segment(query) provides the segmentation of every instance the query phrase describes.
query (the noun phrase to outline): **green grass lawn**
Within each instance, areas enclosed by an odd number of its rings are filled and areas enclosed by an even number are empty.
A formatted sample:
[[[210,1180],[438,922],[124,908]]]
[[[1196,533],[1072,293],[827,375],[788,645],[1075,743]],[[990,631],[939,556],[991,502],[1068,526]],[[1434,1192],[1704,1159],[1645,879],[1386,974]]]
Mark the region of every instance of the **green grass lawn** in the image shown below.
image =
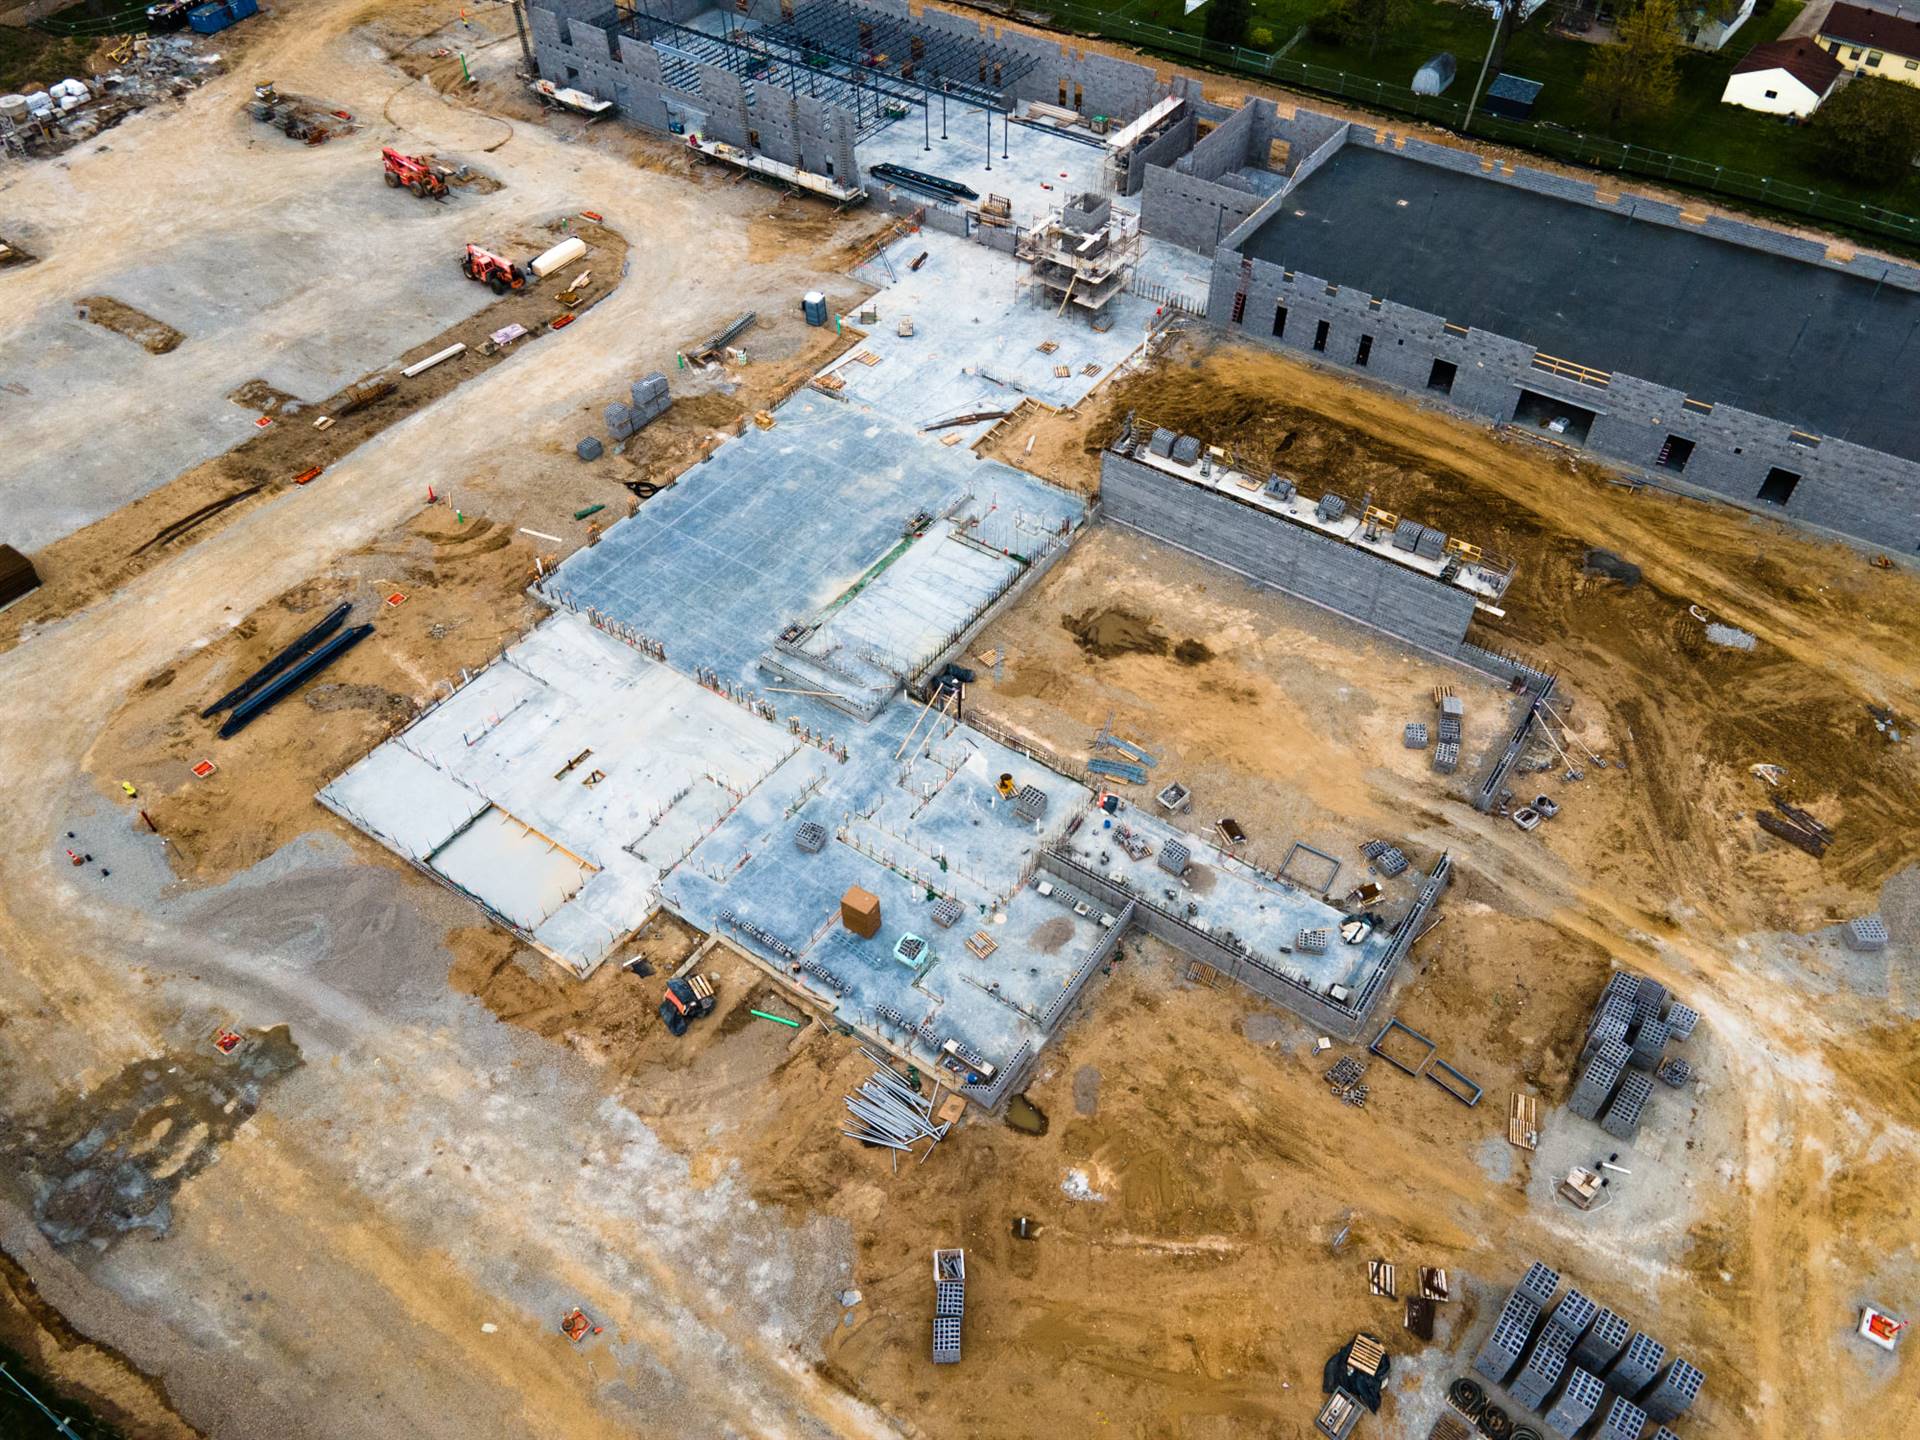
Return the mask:
[[[1672,108],[1654,119],[1607,133],[1601,111],[1581,91],[1595,45],[1549,33],[1544,10],[1516,29],[1507,51],[1504,70],[1543,83],[1534,114],[1535,121],[1579,135],[1628,143],[1910,214],[1920,213],[1920,175],[1893,186],[1863,186],[1825,170],[1816,158],[1807,129],[1720,103],[1720,96],[1733,65],[1757,44],[1776,39],[1802,8],[1802,0],[1779,0],[1749,19],[1719,53],[1688,51],[1682,58],[1679,90]],[[1305,36],[1286,53],[1286,60],[1345,72],[1405,92],[1421,63],[1444,50],[1455,55],[1458,76],[1444,99],[1465,106],[1491,35],[1491,18],[1485,11],[1431,0],[1414,0],[1410,23],[1384,38],[1371,55],[1365,44],[1336,43]],[[1137,44],[1179,51],[1179,45],[1147,33],[1148,24],[1198,37],[1204,29],[1206,9],[1184,15],[1181,0],[1060,0],[1063,23],[1098,12],[1115,38],[1128,38],[1129,22],[1140,22]],[[1250,27],[1271,30],[1276,51],[1327,5],[1327,0],[1253,0]],[[1357,103],[1367,103],[1360,86],[1348,90]],[[1379,103],[1392,109],[1395,97],[1383,95]],[[1283,68],[1274,77],[1284,84],[1291,78]]]
[[[62,79],[82,77],[84,62],[92,47],[92,41],[52,36],[35,29],[0,26],[0,93],[11,93],[32,82],[50,85]]]

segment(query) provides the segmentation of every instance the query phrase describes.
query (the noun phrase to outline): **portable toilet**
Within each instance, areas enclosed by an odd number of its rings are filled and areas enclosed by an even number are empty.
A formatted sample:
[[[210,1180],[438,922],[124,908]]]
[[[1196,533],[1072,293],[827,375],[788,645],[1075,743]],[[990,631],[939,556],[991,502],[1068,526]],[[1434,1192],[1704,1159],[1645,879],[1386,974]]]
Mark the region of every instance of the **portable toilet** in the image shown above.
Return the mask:
[[[824,293],[816,290],[808,292],[803,296],[803,312],[807,324],[811,326],[824,326],[827,321],[827,308]]]
[[[1428,60],[1416,73],[1412,83],[1412,89],[1415,94],[1425,96],[1437,96],[1443,94],[1450,86],[1456,77],[1456,60],[1450,52],[1441,52]]]

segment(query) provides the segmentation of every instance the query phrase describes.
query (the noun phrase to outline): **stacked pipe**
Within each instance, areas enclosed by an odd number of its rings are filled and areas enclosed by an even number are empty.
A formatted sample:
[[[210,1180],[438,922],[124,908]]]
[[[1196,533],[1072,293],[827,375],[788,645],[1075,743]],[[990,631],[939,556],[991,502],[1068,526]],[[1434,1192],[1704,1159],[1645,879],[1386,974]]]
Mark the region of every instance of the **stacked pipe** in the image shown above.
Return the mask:
[[[228,738],[237,732],[373,631],[373,625],[365,624],[339,632],[297,661],[292,667],[266,684],[237,706],[218,732],[220,738]]]
[[[922,1162],[950,1127],[932,1121],[932,1099],[919,1094],[907,1085],[884,1059],[862,1046],[861,1053],[876,1066],[873,1076],[862,1083],[856,1092],[843,1098],[846,1108],[854,1117],[858,1128],[841,1130],[842,1135],[873,1145],[913,1154],[915,1145],[923,1139],[931,1142],[920,1158]]]
[[[275,655],[239,685],[216,700],[200,712],[201,718],[209,718],[223,710],[242,703],[269,681],[309,652],[341,626],[351,609],[351,602],[343,602],[330,611],[323,619]]]

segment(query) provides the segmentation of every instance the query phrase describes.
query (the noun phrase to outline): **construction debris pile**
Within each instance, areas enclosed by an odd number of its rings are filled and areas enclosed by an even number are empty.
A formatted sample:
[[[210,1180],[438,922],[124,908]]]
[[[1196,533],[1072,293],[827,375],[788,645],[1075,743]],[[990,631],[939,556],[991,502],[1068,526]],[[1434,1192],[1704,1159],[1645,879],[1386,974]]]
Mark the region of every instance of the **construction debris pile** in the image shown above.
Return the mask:
[[[1632,1327],[1626,1319],[1571,1288],[1554,1304],[1560,1274],[1536,1261],[1506,1300],[1472,1365],[1476,1373],[1505,1390],[1516,1407],[1541,1414],[1549,1433],[1567,1436],[1586,1434],[1598,1440],[1638,1440],[1649,1421],[1659,1424],[1650,1440],[1678,1440],[1665,1423],[1687,1412],[1699,1398],[1705,1374],[1683,1357],[1668,1358],[1666,1346]],[[1458,1407],[1480,1397],[1480,1412],[1467,1415],[1489,1436],[1496,1431],[1484,1425],[1485,1395],[1472,1381],[1456,1382],[1448,1397]]]
[[[115,68],[86,80],[68,78],[49,85],[30,83],[18,94],[0,95],[0,153],[20,158],[57,151],[96,136],[147,105],[185,95],[219,72],[220,55],[201,52],[189,36],[130,37],[108,55]]]

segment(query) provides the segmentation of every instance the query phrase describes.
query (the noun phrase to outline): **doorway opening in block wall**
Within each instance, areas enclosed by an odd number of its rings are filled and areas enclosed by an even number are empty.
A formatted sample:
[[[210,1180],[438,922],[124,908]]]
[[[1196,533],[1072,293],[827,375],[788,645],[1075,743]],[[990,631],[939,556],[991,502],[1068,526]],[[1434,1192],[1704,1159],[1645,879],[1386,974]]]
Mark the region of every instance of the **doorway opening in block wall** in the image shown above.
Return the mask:
[[[1369,363],[1374,336],[1370,335],[1362,335],[1357,346],[1354,363],[1358,367],[1366,367]]]
[[[1543,438],[1557,439],[1572,444],[1584,444],[1599,412],[1522,387],[1512,424],[1540,432]]]
[[[1667,434],[1656,459],[1656,467],[1678,473],[1684,471],[1694,451],[1696,442],[1680,435]]]
[[[1758,493],[1757,498],[1762,502],[1785,507],[1802,477],[1798,474],[1779,467],[1772,467]]]
[[[1288,315],[1286,305],[1276,303],[1272,331],[1274,337],[1284,337]]]
[[[1453,362],[1442,359],[1434,359],[1427,383],[1427,388],[1449,395],[1457,377],[1457,365]]]
[[[1330,332],[1330,322],[1322,319],[1317,325],[1312,347],[1315,351],[1324,352],[1327,348]]]

